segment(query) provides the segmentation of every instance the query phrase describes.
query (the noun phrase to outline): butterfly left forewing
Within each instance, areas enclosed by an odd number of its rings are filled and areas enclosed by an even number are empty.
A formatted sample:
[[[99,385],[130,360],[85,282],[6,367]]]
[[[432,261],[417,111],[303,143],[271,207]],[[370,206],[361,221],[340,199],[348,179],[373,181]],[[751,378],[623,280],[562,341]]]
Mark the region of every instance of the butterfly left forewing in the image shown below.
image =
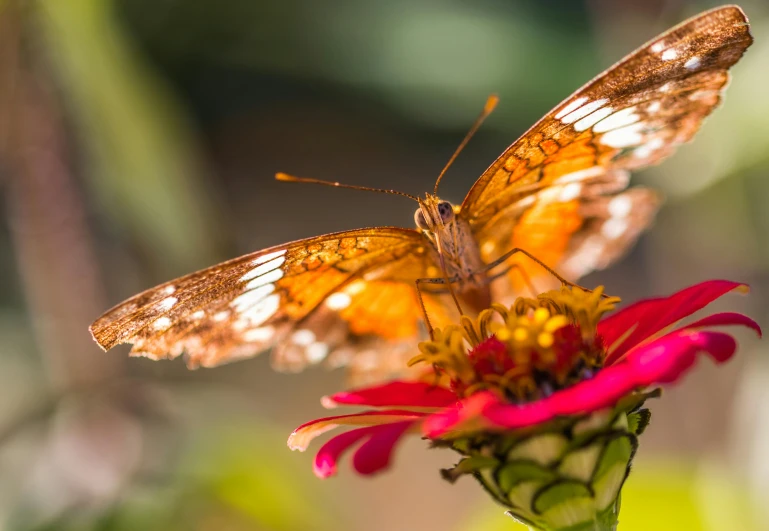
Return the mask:
[[[133,343],[132,354],[158,359],[185,355],[189,366],[212,366],[253,355],[279,344],[275,354],[276,365],[284,369],[295,370],[329,357],[339,363],[338,348],[375,336],[393,344],[419,336],[421,317],[414,290],[414,280],[426,275],[435,261],[422,235],[418,231],[389,227],[380,227],[339,233],[293,242],[241,257],[163,284],[133,297],[110,310],[92,324],[90,330],[95,340],[106,350],[120,343]],[[441,301],[427,293],[427,304],[434,305],[434,313],[440,313]],[[388,348],[382,343],[381,355],[386,357]]]

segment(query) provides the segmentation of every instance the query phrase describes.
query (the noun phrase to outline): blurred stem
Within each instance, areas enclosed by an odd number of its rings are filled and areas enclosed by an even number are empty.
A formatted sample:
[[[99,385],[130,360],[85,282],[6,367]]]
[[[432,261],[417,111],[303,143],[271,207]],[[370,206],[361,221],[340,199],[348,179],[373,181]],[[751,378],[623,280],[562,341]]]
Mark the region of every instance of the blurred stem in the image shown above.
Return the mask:
[[[115,16],[113,0],[37,0],[34,4],[38,32],[55,66],[86,155],[88,185],[96,195],[103,214],[130,239],[139,244],[157,276],[174,275],[209,263],[223,248],[219,223],[222,217],[212,190],[207,188],[193,126],[165,84],[147,65],[136,51]]]
[[[0,91],[0,109],[5,117],[0,146],[10,229],[29,314],[35,328],[38,347],[54,389],[59,390],[86,385],[109,378],[119,372],[121,361],[118,357],[103,355],[88,337],[87,324],[106,306],[81,199],[66,159],[67,149],[64,139],[64,127],[55,97],[49,89],[51,85],[39,61],[30,53],[21,3],[11,2],[4,9],[0,18],[1,79],[5,80]]]

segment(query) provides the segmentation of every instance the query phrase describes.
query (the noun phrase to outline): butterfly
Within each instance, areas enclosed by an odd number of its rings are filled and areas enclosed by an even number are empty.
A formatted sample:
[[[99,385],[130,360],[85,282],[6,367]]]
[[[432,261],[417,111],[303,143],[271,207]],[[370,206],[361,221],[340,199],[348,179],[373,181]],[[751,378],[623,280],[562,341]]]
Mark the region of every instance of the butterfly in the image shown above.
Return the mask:
[[[476,312],[521,290],[523,279],[534,285],[548,276],[543,268],[521,253],[510,255],[511,249],[521,249],[571,280],[616,261],[653,220],[660,201],[654,190],[628,187],[629,171],[657,163],[693,137],[705,117],[719,104],[731,68],[753,42],[745,14],[736,6],[724,6],[697,15],[652,40],[580,88],[515,141],[476,181],[460,206],[451,204],[433,193],[417,199],[416,228],[378,227],[346,231],[295,241],[252,253],[176,279],[132,297],[103,314],[89,328],[94,339],[105,351],[121,343],[133,343],[131,354],[156,359],[185,355],[189,367],[210,367],[272,349],[274,367],[291,372],[322,361],[332,366],[348,366],[354,380],[367,381],[399,373],[425,330],[420,300],[431,321],[440,326],[456,318],[458,310],[447,297],[448,281],[463,311]],[[418,279],[427,279],[421,291],[414,288]]]

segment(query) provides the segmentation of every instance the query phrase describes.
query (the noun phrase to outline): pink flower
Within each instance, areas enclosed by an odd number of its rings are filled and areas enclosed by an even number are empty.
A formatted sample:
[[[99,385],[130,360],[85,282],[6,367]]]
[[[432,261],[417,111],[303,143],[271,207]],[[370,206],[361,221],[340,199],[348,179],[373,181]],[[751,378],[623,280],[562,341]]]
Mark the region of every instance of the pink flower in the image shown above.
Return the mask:
[[[671,330],[679,321],[731,291],[746,291],[746,286],[719,279],[695,285],[668,297],[641,301],[602,319],[603,314],[612,311],[619,299],[604,296],[600,287],[593,292],[567,287],[539,295],[536,299],[519,298],[510,309],[497,305],[472,320],[464,316],[462,325],[436,331],[433,340],[419,344],[421,354],[410,361],[431,366],[423,381],[398,381],[336,394],[323,399],[325,407],[360,406],[376,409],[314,420],[295,429],[287,443],[293,450],[305,450],[315,436],[346,425],[355,428],[332,438],[318,450],[313,471],[322,479],[336,474],[338,461],[351,450],[355,471],[368,476],[389,467],[395,446],[407,434],[421,435],[437,446],[449,447],[464,457],[454,468],[442,472],[450,481],[470,473],[516,518],[534,528],[560,529],[582,522],[605,522],[608,529],[617,518],[620,492],[641,434],[651,414],[642,407],[647,398],[659,395],[653,386],[677,382],[695,363],[700,353],[706,353],[718,364],[732,358],[738,345],[732,335],[711,328],[726,325],[742,325],[762,334],[757,323],[738,313],[717,313]]]
[[[531,401],[511,401],[496,391],[482,388],[468,396],[460,396],[451,387],[422,382],[396,381],[382,385],[335,394],[324,399],[325,406],[353,405],[384,409],[318,419],[302,425],[291,434],[288,445],[293,449],[305,450],[311,440],[320,434],[340,426],[364,426],[334,437],[319,450],[315,462],[315,472],[320,478],[335,474],[339,457],[358,444],[352,464],[359,473],[370,474],[380,471],[388,465],[394,446],[407,433],[420,434],[435,440],[456,431],[514,430],[548,422],[558,417],[580,415],[611,407],[627,394],[650,386],[676,382],[695,364],[699,353],[708,353],[716,363],[723,363],[733,356],[738,344],[730,334],[709,329],[721,325],[743,325],[761,334],[759,326],[751,319],[738,313],[717,313],[664,334],[660,333],[728,292],[746,290],[746,286],[731,281],[715,280],[695,285],[668,297],[640,301],[598,322],[594,337],[603,346],[603,362],[592,377],[587,370],[582,380]],[[513,358],[500,359],[506,346],[492,334],[468,351],[468,360],[480,352],[486,352],[475,365],[481,372],[493,372],[497,369],[509,370]],[[464,384],[459,380],[452,385]]]

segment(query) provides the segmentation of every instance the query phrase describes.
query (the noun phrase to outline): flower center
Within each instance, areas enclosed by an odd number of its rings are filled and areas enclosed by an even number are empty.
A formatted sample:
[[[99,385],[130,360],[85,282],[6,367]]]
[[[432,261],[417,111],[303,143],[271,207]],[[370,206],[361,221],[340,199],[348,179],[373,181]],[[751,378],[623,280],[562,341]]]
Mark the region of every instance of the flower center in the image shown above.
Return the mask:
[[[497,304],[484,311],[475,319],[463,317],[461,327],[453,326],[435,330],[434,340],[419,343],[420,354],[410,361],[410,365],[422,362],[431,364],[457,394],[465,397],[482,390],[492,390],[515,402],[532,401],[592,376],[602,367],[606,351],[602,338],[597,333],[597,324],[603,314],[613,309],[619,299],[615,297],[604,297],[602,286],[591,292],[577,287],[566,287],[541,294],[536,298],[518,298],[510,309]]]

